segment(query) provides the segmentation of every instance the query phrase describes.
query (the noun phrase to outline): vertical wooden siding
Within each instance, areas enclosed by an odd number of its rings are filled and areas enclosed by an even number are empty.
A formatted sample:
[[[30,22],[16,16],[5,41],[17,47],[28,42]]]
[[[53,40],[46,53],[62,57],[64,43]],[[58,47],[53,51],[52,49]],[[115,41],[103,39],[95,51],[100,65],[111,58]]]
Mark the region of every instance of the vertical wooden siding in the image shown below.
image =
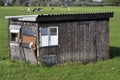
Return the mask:
[[[74,61],[81,61],[85,63],[90,62],[96,62],[98,60],[103,60],[109,58],[109,20],[98,20],[96,21],[88,21],[74,22],[52,23],[43,24],[39,24],[39,27],[45,27],[54,26],[58,26],[59,36],[59,45],[54,47],[50,47],[40,48],[40,55],[49,54],[53,54],[57,55],[58,62],[63,63],[63,62]]]
[[[29,48],[24,48],[21,46],[21,42],[19,42],[18,45],[10,45],[10,49],[11,58],[13,59],[25,61],[29,62],[33,64],[37,64],[37,59],[39,59],[35,57],[34,50],[30,49],[31,48],[27,49]],[[37,30],[38,26],[37,24],[39,23],[26,22],[12,21],[11,19],[10,24],[15,25],[21,25],[22,29],[20,31],[20,38],[22,41],[22,36],[27,35],[32,35],[37,37],[37,43],[39,44],[38,41],[38,34],[37,36],[38,32]],[[38,49],[39,45],[38,45],[37,46],[37,50],[40,51]],[[9,43],[10,44],[10,40]],[[38,51],[37,53],[39,53]],[[39,56],[38,54],[37,56]],[[9,37],[10,39],[10,36]]]

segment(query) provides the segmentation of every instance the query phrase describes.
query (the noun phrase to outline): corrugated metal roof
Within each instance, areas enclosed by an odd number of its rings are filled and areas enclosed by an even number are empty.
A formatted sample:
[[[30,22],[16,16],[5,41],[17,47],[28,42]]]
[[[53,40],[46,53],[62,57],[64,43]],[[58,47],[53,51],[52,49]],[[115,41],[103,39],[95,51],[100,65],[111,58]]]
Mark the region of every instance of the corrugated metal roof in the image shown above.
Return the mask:
[[[12,19],[22,21],[36,21],[36,17],[37,19],[38,15],[21,15],[19,16],[5,16],[6,19]]]
[[[21,21],[29,21],[40,22],[49,21],[53,21],[68,20],[79,20],[94,19],[103,19],[113,17],[113,12],[105,12],[101,13],[81,13],[77,14],[79,13],[73,14],[46,14],[32,15],[28,15],[14,16],[7,16],[4,18],[9,19]]]
[[[106,12],[104,13],[88,13],[74,14],[54,14],[42,15],[38,15],[37,19],[35,20],[38,22],[43,22],[56,21],[74,21],[85,20],[89,20],[93,19],[91,20],[96,19],[96,20],[103,19],[110,19],[108,18],[113,17],[113,12]]]

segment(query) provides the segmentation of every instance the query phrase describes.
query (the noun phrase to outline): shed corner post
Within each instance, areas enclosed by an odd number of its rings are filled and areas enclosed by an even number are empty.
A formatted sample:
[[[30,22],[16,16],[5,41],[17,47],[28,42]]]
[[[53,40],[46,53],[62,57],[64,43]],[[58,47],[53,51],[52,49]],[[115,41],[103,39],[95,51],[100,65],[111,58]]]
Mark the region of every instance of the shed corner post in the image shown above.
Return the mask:
[[[39,26],[37,22],[36,24],[36,28],[37,40],[37,46],[36,44],[37,48],[37,63],[39,66],[40,62],[40,52],[39,48],[40,50],[39,41]]]
[[[106,30],[107,34],[107,37],[108,35],[107,40],[107,59],[110,59],[110,40],[109,42],[110,38],[110,33],[109,35],[110,31],[110,17],[107,22],[107,32]]]
[[[8,19],[8,47],[9,59],[11,59],[11,55],[10,44],[10,32],[9,27],[10,23],[10,19]]]

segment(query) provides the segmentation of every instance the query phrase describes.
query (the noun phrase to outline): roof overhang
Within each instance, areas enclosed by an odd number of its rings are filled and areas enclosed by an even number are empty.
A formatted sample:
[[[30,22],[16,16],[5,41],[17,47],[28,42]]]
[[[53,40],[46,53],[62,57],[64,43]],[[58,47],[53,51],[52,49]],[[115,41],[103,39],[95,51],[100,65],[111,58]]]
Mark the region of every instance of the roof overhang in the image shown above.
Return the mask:
[[[22,15],[20,16],[5,16],[6,19],[18,20],[19,21],[36,21],[36,20],[38,16],[39,15]]]
[[[74,14],[47,14],[33,15],[29,15],[15,16],[5,16],[6,19],[16,20],[21,21],[28,21],[39,22],[43,22],[58,21],[72,21],[70,20],[74,21],[78,20],[76,21],[81,20],[89,20],[93,19],[91,20],[95,19],[99,19],[97,20],[102,19],[110,19],[108,18],[113,17],[113,12],[105,12],[103,13],[88,13]]]

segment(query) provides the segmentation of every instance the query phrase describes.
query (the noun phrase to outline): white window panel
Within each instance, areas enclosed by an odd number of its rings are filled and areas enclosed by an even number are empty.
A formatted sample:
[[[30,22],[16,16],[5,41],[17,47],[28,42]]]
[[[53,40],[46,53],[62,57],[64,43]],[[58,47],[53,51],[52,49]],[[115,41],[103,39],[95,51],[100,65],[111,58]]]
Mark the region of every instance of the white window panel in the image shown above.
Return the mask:
[[[48,28],[46,27],[40,29],[41,34],[40,39],[41,37],[41,44],[40,42],[41,46],[42,47],[48,46],[49,35],[48,34]]]
[[[10,29],[10,32],[13,33],[19,33],[20,30],[18,30]]]
[[[41,45],[42,47],[47,46],[48,46],[48,35],[44,36],[41,36]]]
[[[49,28],[50,34],[50,46],[58,45],[58,27],[56,25],[55,27],[51,27]]]
[[[51,46],[58,45],[58,36],[57,35],[55,36],[50,36],[50,44]]]
[[[41,31],[40,36],[40,46],[42,47],[49,46],[53,46],[58,45],[58,26],[49,26],[51,27],[46,27],[40,28],[40,33]]]

